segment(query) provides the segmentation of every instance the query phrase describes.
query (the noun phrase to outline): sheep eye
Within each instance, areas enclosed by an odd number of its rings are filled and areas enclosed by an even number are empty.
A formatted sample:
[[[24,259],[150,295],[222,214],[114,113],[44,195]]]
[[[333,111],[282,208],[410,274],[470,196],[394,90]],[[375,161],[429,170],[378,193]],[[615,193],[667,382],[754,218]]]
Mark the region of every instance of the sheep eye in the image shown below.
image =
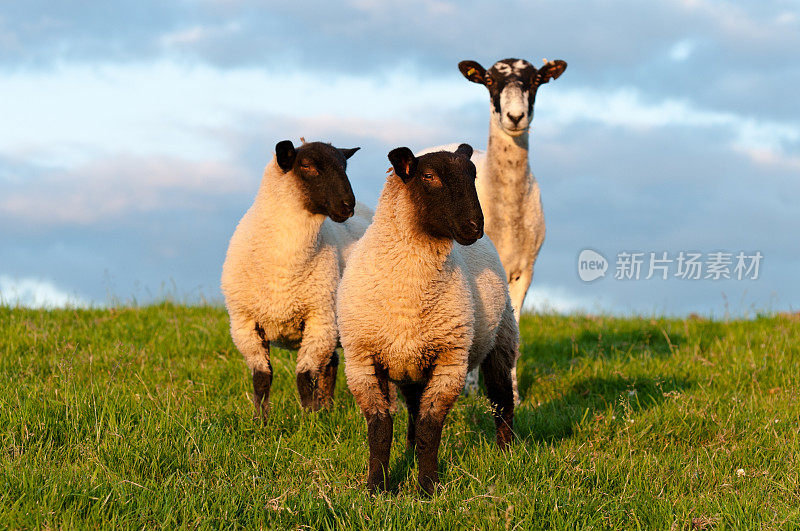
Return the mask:
[[[492,77],[488,76],[487,77],[484,83],[488,86],[489,86],[493,85],[494,81]]]
[[[435,177],[432,173],[428,172],[423,174],[423,177],[425,180],[432,181],[436,178]]]

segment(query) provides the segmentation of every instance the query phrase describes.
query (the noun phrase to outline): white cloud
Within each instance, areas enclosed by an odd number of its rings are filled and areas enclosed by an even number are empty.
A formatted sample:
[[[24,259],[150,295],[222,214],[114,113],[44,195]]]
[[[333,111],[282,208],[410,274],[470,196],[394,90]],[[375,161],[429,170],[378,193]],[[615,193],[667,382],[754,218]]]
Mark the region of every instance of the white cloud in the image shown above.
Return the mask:
[[[538,285],[534,283],[527,293],[523,307],[525,311],[531,311],[539,313],[555,313],[559,314],[580,313],[599,310],[599,301],[576,296],[562,287],[554,286]]]
[[[166,48],[170,48],[196,44],[205,40],[217,37],[222,37],[229,34],[235,33],[241,30],[241,24],[232,21],[220,26],[202,25],[197,25],[187,28],[166,33],[160,39],[160,44]]]
[[[76,294],[67,292],[49,281],[35,278],[16,278],[3,274],[0,278],[0,304],[4,305],[36,308],[88,307],[89,303],[82,297]]]
[[[416,124],[434,123],[436,117],[426,110],[455,108],[484,96],[459,80],[421,79],[396,70],[385,76],[360,76],[342,75],[322,80],[316,73],[286,73],[257,68],[222,70],[202,65],[189,65],[164,60],[150,63],[88,65],[67,63],[48,71],[21,70],[6,74],[0,87],[0,112],[4,125],[0,130],[0,154],[36,153],[37,163],[58,166],[76,166],[100,156],[124,152],[136,156],[170,155],[195,161],[228,155],[228,146],[214,132],[238,126],[256,116],[291,116],[292,120],[332,115],[347,120],[367,120],[378,122],[413,119]]]
[[[34,224],[70,224],[87,225],[128,215],[189,206],[199,211],[218,202],[221,197],[251,189],[258,176],[249,176],[238,166],[212,161],[195,162],[165,157],[146,158],[126,156],[101,159],[71,170],[46,171],[0,196],[0,215]]]
[[[705,129],[720,128],[728,132],[731,147],[738,150],[757,150],[783,153],[787,145],[800,142],[800,124],[791,121],[781,122],[756,118],[733,113],[700,108],[685,100],[666,99],[650,102],[636,88],[623,88],[612,91],[580,89],[555,91],[544,96],[550,100],[543,107],[542,114],[547,115],[546,122],[561,125],[582,122],[599,122],[612,127],[622,127],[630,129],[649,129],[663,127],[682,127],[692,129]]]
[[[688,59],[694,51],[696,44],[692,39],[684,39],[677,42],[670,48],[669,57],[676,62],[682,62]]]
[[[169,59],[156,62],[93,66],[69,64],[47,71],[20,70],[7,75],[0,87],[0,113],[4,118],[4,127],[0,129],[0,154],[35,159],[38,164],[72,168],[95,159],[128,152],[131,156],[169,156],[195,161],[228,158],[232,152],[224,132],[250,123],[257,117],[278,117],[298,123],[340,125],[342,130],[363,131],[383,139],[418,141],[417,134],[429,137],[447,130],[442,117],[470,105],[488,107],[486,93],[457,76],[430,77],[413,75],[414,69],[395,69],[383,75],[339,75],[322,81],[317,72],[287,73],[255,68],[220,70],[209,66],[180,64]],[[649,100],[635,87],[606,90],[560,87],[538,95],[540,112],[549,118],[535,121],[547,128],[583,121],[600,122],[608,126],[633,128],[682,127],[693,129],[721,128],[729,133],[732,147],[747,150],[758,149],[781,153],[785,145],[800,141],[800,124],[790,121],[781,122],[699,107],[688,101],[671,99]],[[681,57],[691,52],[691,40],[677,42],[673,55]],[[452,138],[430,139],[440,144]]]

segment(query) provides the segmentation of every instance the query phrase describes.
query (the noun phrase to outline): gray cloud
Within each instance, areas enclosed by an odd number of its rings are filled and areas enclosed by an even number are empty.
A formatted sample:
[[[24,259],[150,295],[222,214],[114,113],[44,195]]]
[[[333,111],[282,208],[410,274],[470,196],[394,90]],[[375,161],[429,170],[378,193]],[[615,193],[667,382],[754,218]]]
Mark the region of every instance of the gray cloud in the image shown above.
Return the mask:
[[[11,172],[6,168],[3,183],[4,192],[0,200],[0,220],[15,221],[15,226],[23,231],[54,226],[86,226],[145,216],[152,212],[173,209],[193,210],[199,212],[210,209],[223,198],[243,191],[251,181],[239,166],[216,161],[192,162],[166,157],[134,157],[122,155],[112,158],[95,160],[88,164],[67,170],[51,170],[32,167],[20,168],[18,163],[16,170]]]
[[[343,72],[378,72],[405,68],[411,75],[457,75],[455,63],[467,57],[488,63],[513,54],[537,61],[543,56],[564,58],[571,64],[565,84],[598,87],[637,86],[650,93],[690,99],[708,106],[785,118],[788,113],[797,118],[800,103],[790,93],[800,80],[800,67],[793,52],[800,47],[800,11],[796,4],[782,1],[736,3],[706,1],[645,3],[629,0],[617,2],[505,2],[501,4],[473,1],[420,0],[408,2],[377,2],[358,0],[347,3],[278,1],[266,5],[256,2],[157,2],[151,1],[104,4],[77,2],[27,2],[10,4],[0,20],[0,62],[8,67],[45,66],[64,61],[99,60],[148,60],[169,55],[209,63],[219,67],[259,66],[269,70],[319,70],[321,78]],[[684,46],[681,55],[673,53],[676,45]]]

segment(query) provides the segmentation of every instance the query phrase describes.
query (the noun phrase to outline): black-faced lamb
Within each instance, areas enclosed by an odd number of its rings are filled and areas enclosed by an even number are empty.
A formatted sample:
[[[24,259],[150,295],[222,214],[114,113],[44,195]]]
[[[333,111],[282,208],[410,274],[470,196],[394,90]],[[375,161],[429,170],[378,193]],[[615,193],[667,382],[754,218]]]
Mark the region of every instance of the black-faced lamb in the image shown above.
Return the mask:
[[[337,314],[348,385],[367,420],[369,449],[368,487],[372,490],[386,489],[393,421],[390,412],[389,382],[395,382],[405,398],[409,415],[407,444],[415,449],[419,465],[419,485],[430,494],[438,483],[437,459],[444,420],[462,390],[468,370],[481,367],[494,413],[497,443],[503,449],[511,442],[514,406],[511,373],[518,347],[518,333],[503,268],[493,244],[483,236],[483,217],[475,186],[475,167],[469,159],[473,149],[464,143],[454,152],[436,152],[417,157],[407,148],[397,148],[388,154],[394,170],[385,183],[372,224],[353,249],[337,292]]]
[[[295,148],[290,140],[276,144],[274,159],[266,166],[255,201],[239,223],[231,239],[223,268],[221,285],[231,322],[231,335],[252,373],[253,401],[256,417],[265,419],[269,410],[269,394],[273,376],[270,355],[270,344],[298,350],[296,369],[296,383],[303,407],[316,410],[330,403],[333,396],[338,363],[337,347],[338,337],[335,315],[335,292],[351,246],[365,232],[373,213],[356,201],[346,173],[347,161],[359,148],[339,149],[321,142],[309,142]]]

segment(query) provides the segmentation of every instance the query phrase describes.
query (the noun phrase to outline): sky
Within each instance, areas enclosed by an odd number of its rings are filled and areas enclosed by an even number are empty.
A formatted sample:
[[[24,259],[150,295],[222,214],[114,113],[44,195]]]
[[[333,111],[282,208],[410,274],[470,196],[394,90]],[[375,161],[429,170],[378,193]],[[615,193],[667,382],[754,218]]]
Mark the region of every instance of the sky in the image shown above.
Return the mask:
[[[665,315],[747,316],[800,309],[800,216],[797,205],[800,194],[800,5],[798,1],[721,2],[708,0],[632,1],[491,2],[434,0],[315,2],[186,1],[32,1],[0,3],[0,302],[37,307],[143,304],[166,298],[187,302],[220,302],[219,277],[228,241],[239,218],[250,205],[277,141],[302,137],[361,149],[349,162],[348,171],[357,199],[374,207],[385,178],[388,151],[401,145],[416,149],[462,141],[484,150],[488,134],[489,103],[487,90],[462,78],[456,63],[471,58],[486,67],[503,58],[564,59],[569,65],[563,76],[538,90],[531,132],[531,167],[539,182],[548,231],[525,306],[540,311]],[[578,257],[588,248],[606,260],[606,274],[589,282],[582,279]],[[679,277],[679,253],[699,253],[704,267],[699,279]],[[737,279],[737,254],[758,258],[759,269]],[[651,255],[668,260],[666,281],[658,268],[648,280]],[[707,267],[727,260],[730,279],[716,278]],[[630,254],[643,259],[638,280],[629,265]]]

